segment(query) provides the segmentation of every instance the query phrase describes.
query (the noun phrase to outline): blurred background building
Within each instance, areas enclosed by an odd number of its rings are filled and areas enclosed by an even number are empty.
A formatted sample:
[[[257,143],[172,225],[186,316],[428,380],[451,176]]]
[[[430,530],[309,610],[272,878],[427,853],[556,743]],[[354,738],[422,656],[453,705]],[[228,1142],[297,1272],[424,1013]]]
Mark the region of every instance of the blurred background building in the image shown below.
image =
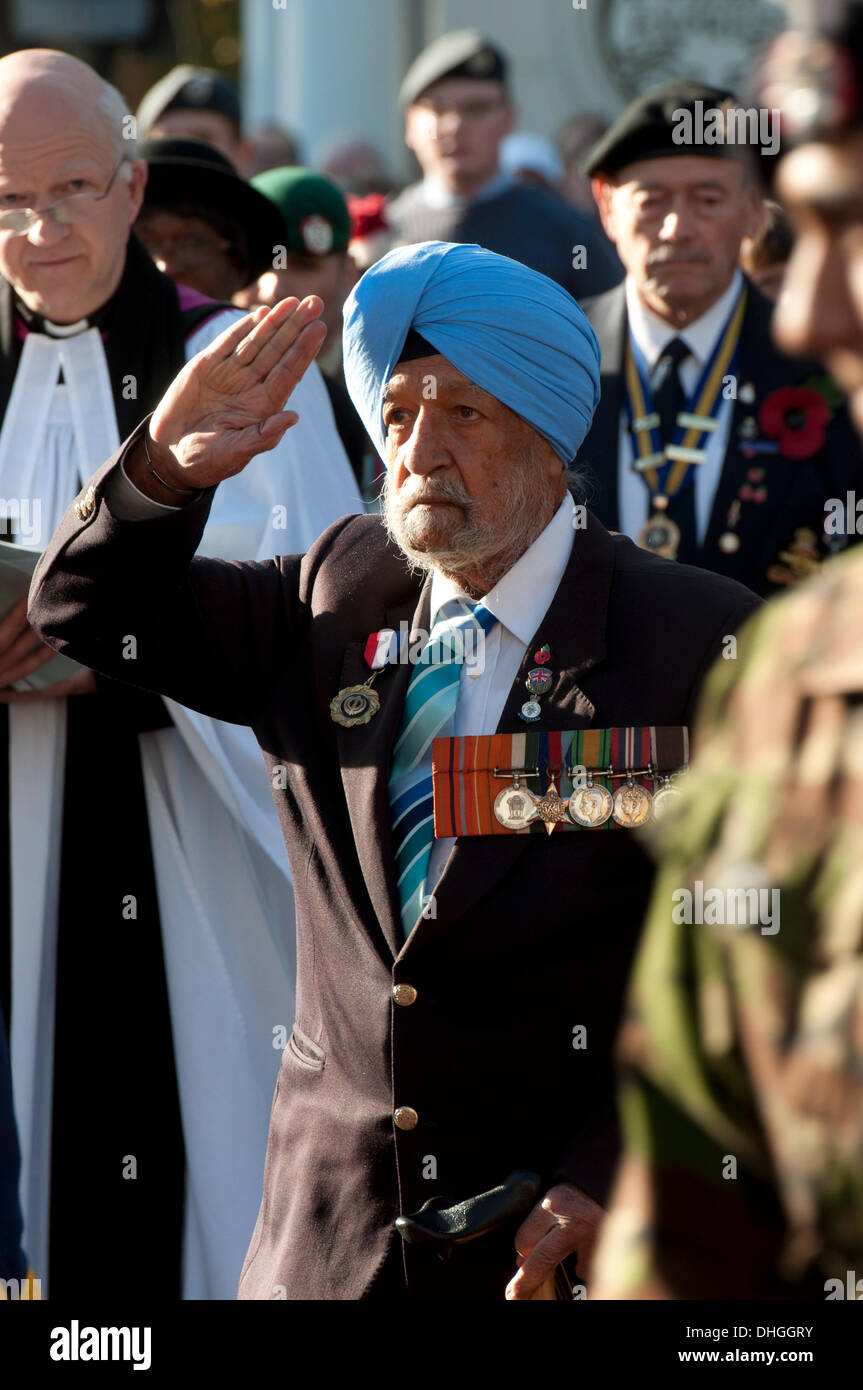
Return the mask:
[[[760,45],[786,24],[786,6],[778,0],[545,0],[0,0],[0,41],[4,51],[31,46],[57,46],[79,55],[122,89],[133,109],[149,86],[178,61],[217,68],[240,83],[245,128],[282,127],[298,140],[303,159],[321,166],[349,140],[371,146],[398,181],[406,181],[417,173],[404,144],[396,94],[407,65],[426,43],[447,30],[477,25],[513,57],[514,93],[524,130],[551,137],[574,114],[613,117],[636,92],[669,77],[687,75],[734,87]]]

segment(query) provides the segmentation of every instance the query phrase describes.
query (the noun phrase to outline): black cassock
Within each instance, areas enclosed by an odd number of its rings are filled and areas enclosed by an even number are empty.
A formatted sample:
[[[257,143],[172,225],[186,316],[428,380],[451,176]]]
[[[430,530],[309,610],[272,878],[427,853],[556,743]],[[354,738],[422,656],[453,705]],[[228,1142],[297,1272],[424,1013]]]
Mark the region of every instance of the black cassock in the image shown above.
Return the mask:
[[[185,1162],[158,907],[139,751],[139,733],[171,724],[162,700],[97,676],[98,694],[68,697],[58,928],[52,1124],[49,1270],[42,1290],[56,1300],[96,1291],[125,1299],[179,1298]],[[182,309],[174,286],[132,236],[121,283],[111,300],[88,321],[102,331],[121,439],[151,410],[186,360],[185,341],[214,305]],[[11,902],[9,818],[9,710],[0,705],[0,999],[8,1025],[11,1008]],[[16,316],[32,331],[44,331],[41,321],[18,305],[7,282],[0,280],[0,409],[8,405],[21,348]],[[123,381],[133,374],[137,384],[137,399],[124,400]],[[123,904],[130,894],[137,898],[136,919],[124,920]],[[135,1158],[138,1175],[131,1179],[127,1155]]]

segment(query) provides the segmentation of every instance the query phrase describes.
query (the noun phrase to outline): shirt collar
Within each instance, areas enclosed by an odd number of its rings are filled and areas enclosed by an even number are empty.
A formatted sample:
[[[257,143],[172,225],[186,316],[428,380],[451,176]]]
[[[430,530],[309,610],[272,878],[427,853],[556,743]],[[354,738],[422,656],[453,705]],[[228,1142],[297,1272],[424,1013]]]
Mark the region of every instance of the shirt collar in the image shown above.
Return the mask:
[[[704,314],[682,329],[676,329],[648,308],[638,294],[632,276],[625,277],[625,292],[629,330],[637,348],[651,370],[667,345],[674,338],[681,338],[702,366],[707,362],[729,315],[743,288],[743,275],[739,268],[734,273],[731,283],[722,295]]]
[[[574,502],[568,492],[548,525],[482,602],[515,637],[526,646],[531,641],[550,605],[560,583],[570,557],[574,533]],[[454,598],[460,598],[470,605],[476,601],[467,597],[455,582],[434,571],[430,599],[430,629],[434,625],[438,612],[444,603]]]

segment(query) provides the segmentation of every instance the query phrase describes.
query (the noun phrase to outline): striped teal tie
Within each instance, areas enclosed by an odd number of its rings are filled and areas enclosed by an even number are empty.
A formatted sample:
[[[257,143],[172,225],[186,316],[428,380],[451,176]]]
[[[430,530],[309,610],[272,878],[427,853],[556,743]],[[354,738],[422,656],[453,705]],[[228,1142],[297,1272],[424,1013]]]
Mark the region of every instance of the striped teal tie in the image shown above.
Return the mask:
[[[456,709],[460,676],[464,658],[464,634],[472,627],[487,634],[498,619],[484,606],[453,599],[441,607],[425,647],[420,654],[409,683],[389,783],[397,879],[403,928],[407,936],[424,907],[424,891],[433,838],[432,746],[434,738],[446,732]]]

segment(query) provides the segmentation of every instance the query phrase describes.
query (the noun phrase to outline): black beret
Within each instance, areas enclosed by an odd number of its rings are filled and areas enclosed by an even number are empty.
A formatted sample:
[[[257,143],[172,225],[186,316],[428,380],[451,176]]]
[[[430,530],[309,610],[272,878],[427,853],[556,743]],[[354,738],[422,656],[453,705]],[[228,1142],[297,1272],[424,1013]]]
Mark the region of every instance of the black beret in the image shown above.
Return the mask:
[[[410,106],[434,83],[446,77],[470,77],[505,83],[507,75],[507,59],[503,52],[475,29],[464,29],[445,34],[426,47],[413,62],[402,83],[399,94],[399,101],[402,107]]]
[[[136,117],[141,136],[145,135],[164,113],[173,110],[209,110],[225,116],[236,125],[240,125],[240,104],[236,87],[227,77],[215,70],[184,64],[175,67],[146,92],[138,108]]]
[[[692,144],[680,140],[684,111],[697,120],[696,102],[702,102],[701,111],[706,120],[707,112],[734,101],[733,94],[728,90],[689,80],[673,80],[648,90],[631,103],[591,150],[581,168],[586,175],[610,174],[633,162],[661,157],[692,155],[725,158],[732,157],[732,148],[721,143]]]

